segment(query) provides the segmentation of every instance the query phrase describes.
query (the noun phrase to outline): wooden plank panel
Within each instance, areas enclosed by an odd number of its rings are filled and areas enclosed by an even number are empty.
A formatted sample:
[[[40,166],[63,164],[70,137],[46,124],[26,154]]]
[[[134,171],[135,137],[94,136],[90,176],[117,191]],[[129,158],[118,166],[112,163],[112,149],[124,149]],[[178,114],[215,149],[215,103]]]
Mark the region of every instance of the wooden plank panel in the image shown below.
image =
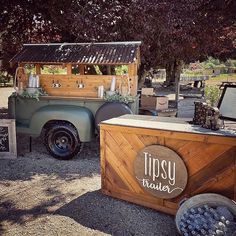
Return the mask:
[[[67,67],[67,75],[72,75],[72,64],[70,63],[66,65]]]
[[[135,76],[136,75],[135,72],[134,63],[130,64],[128,66],[128,72],[129,76]]]
[[[117,173],[120,177],[125,184],[126,182],[126,186],[128,186],[129,190],[130,190],[136,193],[143,193],[143,191],[139,185],[133,177],[131,173],[127,170],[121,161],[117,158],[116,157],[109,147],[107,147],[107,160],[109,163]]]
[[[36,74],[39,75],[41,74],[41,68],[40,64],[36,64],[35,66]]]
[[[127,201],[145,206],[149,208],[155,209],[159,211],[165,212],[165,213],[175,215],[177,210],[175,209],[168,208],[159,203],[157,199],[155,199],[155,201],[146,197],[141,196],[143,195],[138,195],[130,194],[128,191],[127,193],[120,190],[115,191],[108,189],[110,190],[107,190],[103,189],[102,192],[107,195],[120,199],[126,200]]]
[[[231,187],[235,185],[234,174],[234,170],[232,167],[226,169],[217,175],[204,183],[201,187],[192,192],[191,195],[195,195],[204,192],[209,192],[222,194],[232,199],[233,199],[234,195],[234,189],[235,188]]]
[[[80,91],[76,90],[78,91],[74,90],[73,92],[73,90],[71,91],[72,90],[68,91],[68,96],[72,96],[85,97],[92,97],[96,98],[97,96],[97,92],[95,92],[87,90],[88,91],[84,90]]]
[[[234,187],[235,184],[230,186],[227,188],[223,190],[225,191],[220,191],[216,193],[218,193],[229,198],[230,199],[234,199],[234,192],[231,190],[235,188]]]
[[[68,91],[66,90],[60,90],[59,88],[57,89],[50,89],[44,91],[48,92],[46,93],[54,96],[68,96]]]
[[[234,182],[235,180],[234,187],[234,199],[236,199],[236,159],[235,157],[234,171]]]
[[[137,182],[137,180],[132,177],[133,173],[133,166],[132,161],[128,160],[127,157],[127,153],[124,153],[124,150],[123,150],[119,147],[114,139],[114,137],[108,133],[106,133],[106,158],[112,167],[119,172],[119,176],[120,175],[122,180],[125,182],[127,181],[129,184],[129,188],[134,190],[136,192],[143,192],[143,191]],[[116,153],[116,156],[113,154]]]
[[[141,135],[137,135],[137,136],[145,146],[154,144],[158,144],[159,142],[159,138],[157,137],[151,136]]]
[[[227,168],[227,169],[218,175],[216,176],[217,180],[214,184],[209,187],[209,190],[215,191],[220,192],[218,191],[224,192],[224,190],[228,188],[234,184],[233,173],[234,175],[234,169],[232,168]],[[233,187],[231,190],[231,193],[233,193]]]
[[[120,147],[119,145],[120,143],[117,138],[113,136],[109,133],[106,133],[106,146],[113,150],[113,152],[115,152],[117,157],[122,164],[123,165],[127,168],[127,170],[131,172],[133,175],[133,160],[135,159],[136,153],[133,152],[133,147],[127,146],[125,149]],[[127,156],[129,156],[129,159],[127,159]]]
[[[107,162],[106,169],[106,177],[108,181],[109,179],[109,183],[113,185],[118,187],[119,188],[126,190],[129,190],[129,186],[126,185],[126,182],[122,181],[122,180],[118,174],[116,172],[112,166],[108,163]]]
[[[145,145],[137,136],[137,135],[130,133],[128,134],[126,133],[124,134],[126,139],[127,139],[130,144],[131,145],[137,148],[135,149],[138,151],[143,148],[145,147]]]
[[[203,150],[205,150],[208,146],[210,144],[205,143],[192,141],[193,142],[188,142],[184,145],[178,149],[178,153],[180,153],[180,155],[184,156],[186,160],[192,157],[193,156],[194,156]]]
[[[175,210],[179,208],[179,204],[175,202],[173,202],[169,200],[164,200],[164,204],[163,205],[168,208]]]
[[[131,158],[136,157],[137,154],[136,147],[131,145],[127,139],[126,140],[126,135],[123,134],[119,132],[116,133],[115,138],[112,133],[107,132],[117,144],[122,151],[125,152],[125,155],[129,155],[129,156],[131,159],[131,161],[135,160]]]
[[[187,145],[185,144],[189,141],[183,140],[178,140],[170,138],[166,139],[165,140],[165,146],[166,146],[174,150],[179,154],[180,154],[179,151],[179,149],[185,145]]]
[[[105,194],[165,212],[171,214],[175,214],[180,200],[184,197],[206,192],[212,192],[219,193],[235,200],[236,178],[236,147],[235,138],[220,137],[197,134],[190,134],[175,132],[152,130],[141,128],[119,127],[108,125],[101,125],[101,132],[107,136],[103,142],[105,153],[102,154],[106,160],[105,168],[109,170],[109,174],[105,174],[104,178],[106,182],[105,187],[101,189]],[[174,199],[160,199],[153,196],[141,188],[135,178],[133,167],[134,161],[139,150],[151,144],[163,144],[178,152],[182,157],[185,163],[189,173],[188,185],[183,193]],[[132,187],[134,183],[137,187]]]
[[[44,90],[48,92],[49,96],[54,94],[54,90],[51,90],[53,81],[56,82],[54,83],[59,82],[62,86],[62,88],[68,88],[73,89],[71,88],[77,89],[78,87],[78,83],[82,83],[85,85],[84,86],[83,90],[87,89],[92,91],[94,92],[92,96],[94,96],[97,91],[98,86],[99,86],[103,85],[105,90],[110,90],[111,81],[114,76],[110,75],[73,75],[70,73],[71,69],[71,65],[67,64],[67,68],[69,72],[68,75],[40,75],[40,86],[44,88]],[[122,76],[115,76],[116,78],[116,89],[119,89],[121,83],[124,79],[124,77]],[[130,82],[130,86],[133,88],[135,85],[134,80],[137,79],[132,77]],[[72,96],[78,94],[74,91]],[[65,91],[62,90],[62,93],[65,94]],[[137,95],[137,90],[136,93],[132,94],[133,95]],[[90,96],[89,94],[87,97]]]
[[[104,129],[116,132],[118,129],[120,133],[121,132],[132,134],[137,134],[150,135],[157,136],[174,139],[181,140],[189,141],[194,141],[208,143],[224,144],[234,146],[236,145],[235,138],[236,137],[228,137],[212,135],[196,134],[184,132],[175,132],[163,130],[159,130],[143,128],[122,126],[116,125],[101,124],[100,127],[101,129],[105,128]]]
[[[100,158],[101,174],[102,177],[101,182],[101,187],[103,188],[107,187],[105,186],[106,170],[106,157],[105,152],[106,148],[105,146],[106,132],[103,130],[101,130],[100,133]]]
[[[193,156],[187,156],[187,159],[185,155],[184,154],[185,161],[188,168],[189,175],[191,176],[202,169],[206,166],[210,164],[221,155],[231,149],[231,146],[227,145],[209,144],[206,147],[201,150],[199,150],[196,152],[191,155]]]
[[[202,181],[198,181],[201,183],[196,186],[195,182],[193,182],[190,178],[188,182],[190,186],[195,184],[195,188],[189,189],[189,187],[187,187],[181,195],[171,200],[174,202],[178,202],[185,196],[189,197],[197,194],[211,192],[216,192],[215,186],[214,188],[211,186],[223,185],[227,190],[232,183],[236,184],[235,181],[233,174],[235,170],[235,167],[231,166],[227,166],[226,168],[218,172],[214,175],[212,175],[208,176],[208,174],[207,170],[203,171],[206,178]],[[234,192],[233,188],[231,188],[231,199],[235,199],[233,197],[233,192]],[[229,183],[228,181],[228,176],[230,179]],[[221,191],[223,195],[225,195],[223,192],[225,191]]]
[[[224,153],[204,168],[203,168],[198,172],[192,176],[189,177],[189,183],[187,184],[187,188],[189,192],[193,192],[200,187],[208,180],[212,178],[215,178],[216,175],[220,173],[224,170],[233,166],[234,166],[235,158],[235,154],[236,152],[235,147],[231,148],[231,149]]]
[[[80,63],[79,68],[80,75],[84,75],[84,66],[85,65],[81,64]]]
[[[147,195],[146,192],[142,192],[144,193],[132,193],[135,198],[137,198],[141,200],[149,202],[153,204],[158,204],[162,206],[163,204],[164,206],[164,200],[160,198],[154,197],[150,195]],[[125,195],[131,195],[131,192],[128,190],[122,189],[115,185],[110,182],[108,188],[109,186],[109,191],[110,193],[114,192],[118,193],[119,192]]]

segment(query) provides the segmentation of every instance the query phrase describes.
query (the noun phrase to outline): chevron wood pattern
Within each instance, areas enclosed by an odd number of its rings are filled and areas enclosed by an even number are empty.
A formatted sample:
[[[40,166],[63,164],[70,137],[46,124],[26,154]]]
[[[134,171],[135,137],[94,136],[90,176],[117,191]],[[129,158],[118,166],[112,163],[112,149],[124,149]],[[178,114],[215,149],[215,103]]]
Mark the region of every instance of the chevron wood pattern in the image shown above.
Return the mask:
[[[175,214],[178,208],[180,202],[184,197],[188,197],[202,193],[218,193],[236,201],[236,138],[210,135],[164,131],[165,130],[154,130],[142,128],[127,127],[105,124],[101,124],[101,164],[102,186],[102,192],[108,195],[165,212],[171,214]],[[135,177],[134,170],[134,162],[139,151],[145,147],[154,144],[163,145],[170,148],[179,154],[182,158],[188,171],[188,182],[186,188],[178,197],[170,199],[161,199],[154,196],[144,190],[138,183]]]

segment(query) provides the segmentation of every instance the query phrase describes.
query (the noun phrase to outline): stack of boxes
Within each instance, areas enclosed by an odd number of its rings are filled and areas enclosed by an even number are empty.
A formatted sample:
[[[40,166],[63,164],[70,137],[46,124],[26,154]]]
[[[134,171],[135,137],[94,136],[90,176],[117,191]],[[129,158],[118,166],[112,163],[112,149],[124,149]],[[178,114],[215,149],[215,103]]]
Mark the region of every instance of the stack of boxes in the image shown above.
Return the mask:
[[[164,96],[158,96],[154,95],[154,91],[153,88],[142,88],[141,95],[141,109],[150,109],[160,111],[168,109],[168,97]]]

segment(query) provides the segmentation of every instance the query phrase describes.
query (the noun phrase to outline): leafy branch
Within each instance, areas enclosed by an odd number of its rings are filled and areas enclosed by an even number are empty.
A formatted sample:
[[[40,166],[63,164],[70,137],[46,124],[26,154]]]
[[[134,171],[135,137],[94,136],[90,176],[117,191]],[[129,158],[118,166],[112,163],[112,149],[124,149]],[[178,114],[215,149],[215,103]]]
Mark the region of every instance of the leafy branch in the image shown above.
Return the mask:
[[[24,98],[32,98],[37,100],[38,101],[39,101],[39,97],[42,96],[49,95],[41,88],[39,88],[34,91],[36,92],[29,92],[26,90],[23,91],[22,94],[19,94],[15,92],[10,96],[16,96]]]
[[[128,95],[124,96],[116,93],[112,95],[105,95],[104,99],[107,101],[112,102],[119,101],[117,102],[122,102],[126,104],[131,103],[135,101],[135,97],[130,95]]]
[[[206,86],[205,89],[205,96],[206,102],[212,106],[216,106],[216,105],[218,102],[221,94],[220,89],[216,86]]]

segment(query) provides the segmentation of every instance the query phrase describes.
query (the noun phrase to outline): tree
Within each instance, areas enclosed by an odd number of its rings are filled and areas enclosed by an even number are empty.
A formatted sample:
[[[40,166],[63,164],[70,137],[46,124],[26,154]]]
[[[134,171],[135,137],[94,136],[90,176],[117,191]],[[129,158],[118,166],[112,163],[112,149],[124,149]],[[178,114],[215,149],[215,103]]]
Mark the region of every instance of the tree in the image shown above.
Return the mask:
[[[167,69],[167,79],[168,84],[174,81],[174,79],[179,77],[183,63],[188,63],[195,60],[201,60],[210,55],[224,59],[231,57],[235,57],[236,39],[235,41],[236,30],[234,9],[236,9],[236,2],[232,0],[151,0],[147,1],[143,0],[114,0],[106,1],[92,0],[88,1],[82,0],[63,0],[59,1],[53,0],[49,1],[43,0],[14,0],[6,3],[1,11],[1,24],[0,26],[3,31],[3,40],[4,58],[9,59],[19,48],[23,42],[65,41],[70,42],[115,41],[142,40],[141,52],[142,58],[142,69],[147,69],[158,65]]]
[[[34,3],[34,1],[27,1],[25,0],[21,1],[16,0],[14,1],[4,1],[4,4],[1,4],[0,15],[0,24],[2,44],[3,64],[3,69],[13,73],[13,72],[9,66],[9,61],[15,53],[21,49],[23,43],[32,42],[32,43],[43,42],[47,42],[53,40],[60,40],[60,36],[58,32],[58,28],[54,26],[50,20],[43,17],[42,13],[37,7]]]
[[[151,66],[159,65],[164,66],[167,70],[167,83],[173,82],[176,76],[179,77],[183,62],[186,63],[197,60],[202,60],[211,55],[224,59],[228,57],[235,57],[236,42],[235,17],[234,11],[236,8],[236,1],[215,1],[211,0],[203,1],[183,1],[169,0],[168,2],[163,0],[157,1],[154,0],[145,5],[145,11],[148,13],[144,15],[151,19],[149,28],[153,28],[154,34],[151,33],[154,37],[145,38],[144,44],[149,45],[150,50],[152,53],[152,57],[146,58]],[[143,7],[146,1],[140,1],[139,4],[143,3]],[[145,25],[147,20],[142,20]],[[147,31],[145,35],[148,35]]]

